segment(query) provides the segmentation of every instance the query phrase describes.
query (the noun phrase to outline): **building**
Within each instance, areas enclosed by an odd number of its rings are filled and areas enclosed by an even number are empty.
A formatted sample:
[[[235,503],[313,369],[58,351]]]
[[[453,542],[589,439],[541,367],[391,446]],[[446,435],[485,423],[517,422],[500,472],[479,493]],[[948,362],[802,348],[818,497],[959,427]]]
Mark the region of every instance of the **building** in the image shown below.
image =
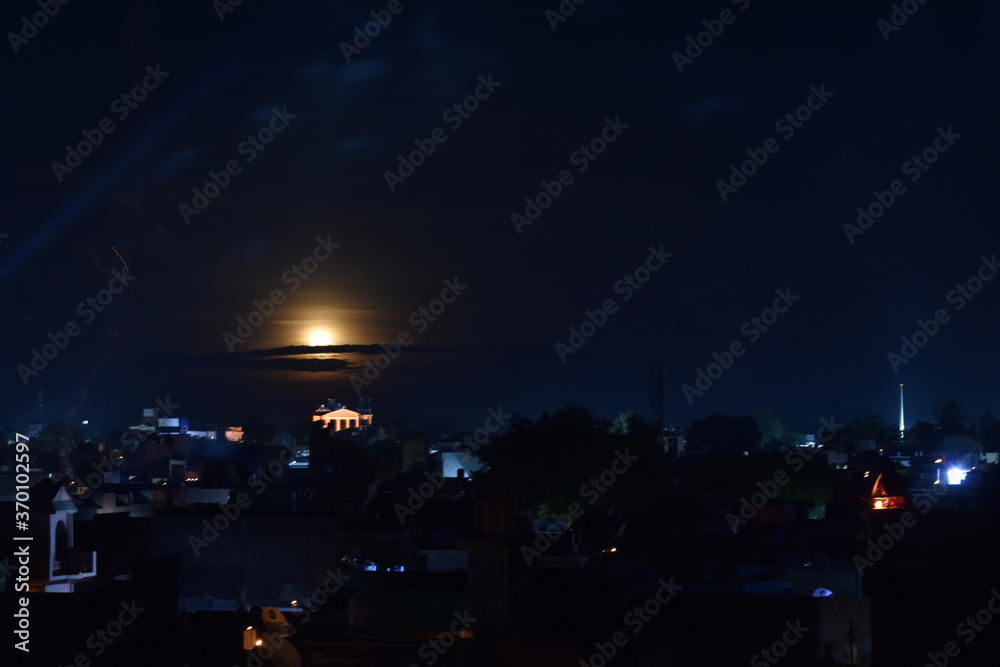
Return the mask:
[[[10,572],[7,578],[0,577],[0,590],[13,591],[16,583],[27,583],[27,593],[51,592],[72,593],[76,583],[95,579],[97,572],[96,552],[77,549],[75,543],[74,517],[77,512],[76,504],[63,486],[45,478],[33,487],[30,497],[31,508],[29,519],[18,524],[16,534],[11,534],[16,526],[11,522],[10,532],[0,535],[5,544],[28,550],[27,576],[15,567],[17,559],[9,558]],[[14,517],[15,503],[0,503],[0,509]],[[17,502],[22,508],[25,503]]]
[[[467,477],[483,468],[482,462],[467,445],[460,441],[442,441],[434,444],[429,453],[440,457],[441,474],[447,478]]]
[[[328,401],[314,411],[312,421],[324,421],[324,427],[336,431],[357,429],[371,426],[372,416],[370,409],[365,412],[358,412],[347,408],[338,402]]]

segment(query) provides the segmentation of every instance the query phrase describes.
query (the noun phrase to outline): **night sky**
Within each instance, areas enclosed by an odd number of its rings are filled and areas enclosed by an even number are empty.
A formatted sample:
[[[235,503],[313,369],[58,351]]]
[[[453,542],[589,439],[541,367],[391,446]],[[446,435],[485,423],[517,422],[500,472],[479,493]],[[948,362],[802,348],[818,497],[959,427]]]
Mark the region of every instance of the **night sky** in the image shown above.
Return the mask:
[[[353,404],[359,385],[379,420],[420,426],[461,412],[479,423],[494,406],[532,416],[575,402],[609,418],[628,408],[648,415],[649,365],[665,365],[665,422],[678,425],[713,412],[745,414],[768,408],[810,433],[835,410],[837,421],[873,412],[897,422],[898,384],[905,382],[908,426],[950,399],[974,416],[1000,408],[1000,364],[996,350],[1000,280],[969,284],[971,300],[957,292],[1000,252],[996,212],[998,5],[988,2],[903,2],[916,12],[890,31],[891,3],[650,3],[589,0],[556,22],[557,2],[408,2],[360,49],[352,40],[387,2],[244,2],[226,13],[202,2],[69,2],[28,40],[8,36],[2,63],[5,86],[4,209],[0,235],[0,308],[3,318],[0,424],[36,422],[41,389],[45,421],[89,419],[103,429],[139,422],[140,410],[167,396],[196,422],[238,423],[253,414],[289,428],[331,396]],[[701,396],[682,391],[736,340],[743,351]],[[411,343],[367,386],[350,378],[400,335]],[[888,357],[940,310],[936,334],[895,372]],[[283,299],[243,343],[224,337],[277,289]],[[68,326],[76,332],[38,374],[17,369]],[[38,4],[19,0],[2,8],[3,32],[19,32]],[[611,299],[601,327],[569,354],[571,333]],[[844,229],[878,198],[893,203],[865,229]],[[65,148],[85,141],[85,132],[101,141],[72,168]],[[399,164],[418,144],[435,147],[411,173]],[[752,323],[777,301],[781,312],[764,331]],[[547,205],[537,216],[525,197]]]

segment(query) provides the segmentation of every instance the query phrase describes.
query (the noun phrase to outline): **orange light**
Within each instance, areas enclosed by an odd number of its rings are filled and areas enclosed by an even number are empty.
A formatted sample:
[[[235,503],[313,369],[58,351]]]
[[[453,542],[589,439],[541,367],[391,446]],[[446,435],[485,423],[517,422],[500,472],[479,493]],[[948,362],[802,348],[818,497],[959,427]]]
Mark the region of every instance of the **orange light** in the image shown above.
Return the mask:
[[[333,344],[333,333],[328,329],[324,327],[314,327],[307,332],[306,336],[309,346],[328,346]]]

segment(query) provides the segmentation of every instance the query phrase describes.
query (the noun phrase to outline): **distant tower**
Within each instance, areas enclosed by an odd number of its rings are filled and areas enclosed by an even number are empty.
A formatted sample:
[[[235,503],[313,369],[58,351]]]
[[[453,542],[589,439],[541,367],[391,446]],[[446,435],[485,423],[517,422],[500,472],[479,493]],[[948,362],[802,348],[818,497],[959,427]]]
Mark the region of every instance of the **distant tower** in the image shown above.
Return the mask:
[[[902,382],[899,386],[900,390],[900,406],[899,421],[900,439],[902,440],[904,436],[905,425],[904,424],[904,414],[903,391],[903,385]]]

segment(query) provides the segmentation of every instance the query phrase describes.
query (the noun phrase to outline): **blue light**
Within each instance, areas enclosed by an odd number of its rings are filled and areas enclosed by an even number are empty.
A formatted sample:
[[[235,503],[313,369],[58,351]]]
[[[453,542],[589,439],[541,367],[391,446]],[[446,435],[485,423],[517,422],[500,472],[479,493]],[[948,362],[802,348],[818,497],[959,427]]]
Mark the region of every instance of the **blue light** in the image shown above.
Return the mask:
[[[958,485],[963,482],[969,470],[957,468],[952,468],[947,471],[948,485]]]

